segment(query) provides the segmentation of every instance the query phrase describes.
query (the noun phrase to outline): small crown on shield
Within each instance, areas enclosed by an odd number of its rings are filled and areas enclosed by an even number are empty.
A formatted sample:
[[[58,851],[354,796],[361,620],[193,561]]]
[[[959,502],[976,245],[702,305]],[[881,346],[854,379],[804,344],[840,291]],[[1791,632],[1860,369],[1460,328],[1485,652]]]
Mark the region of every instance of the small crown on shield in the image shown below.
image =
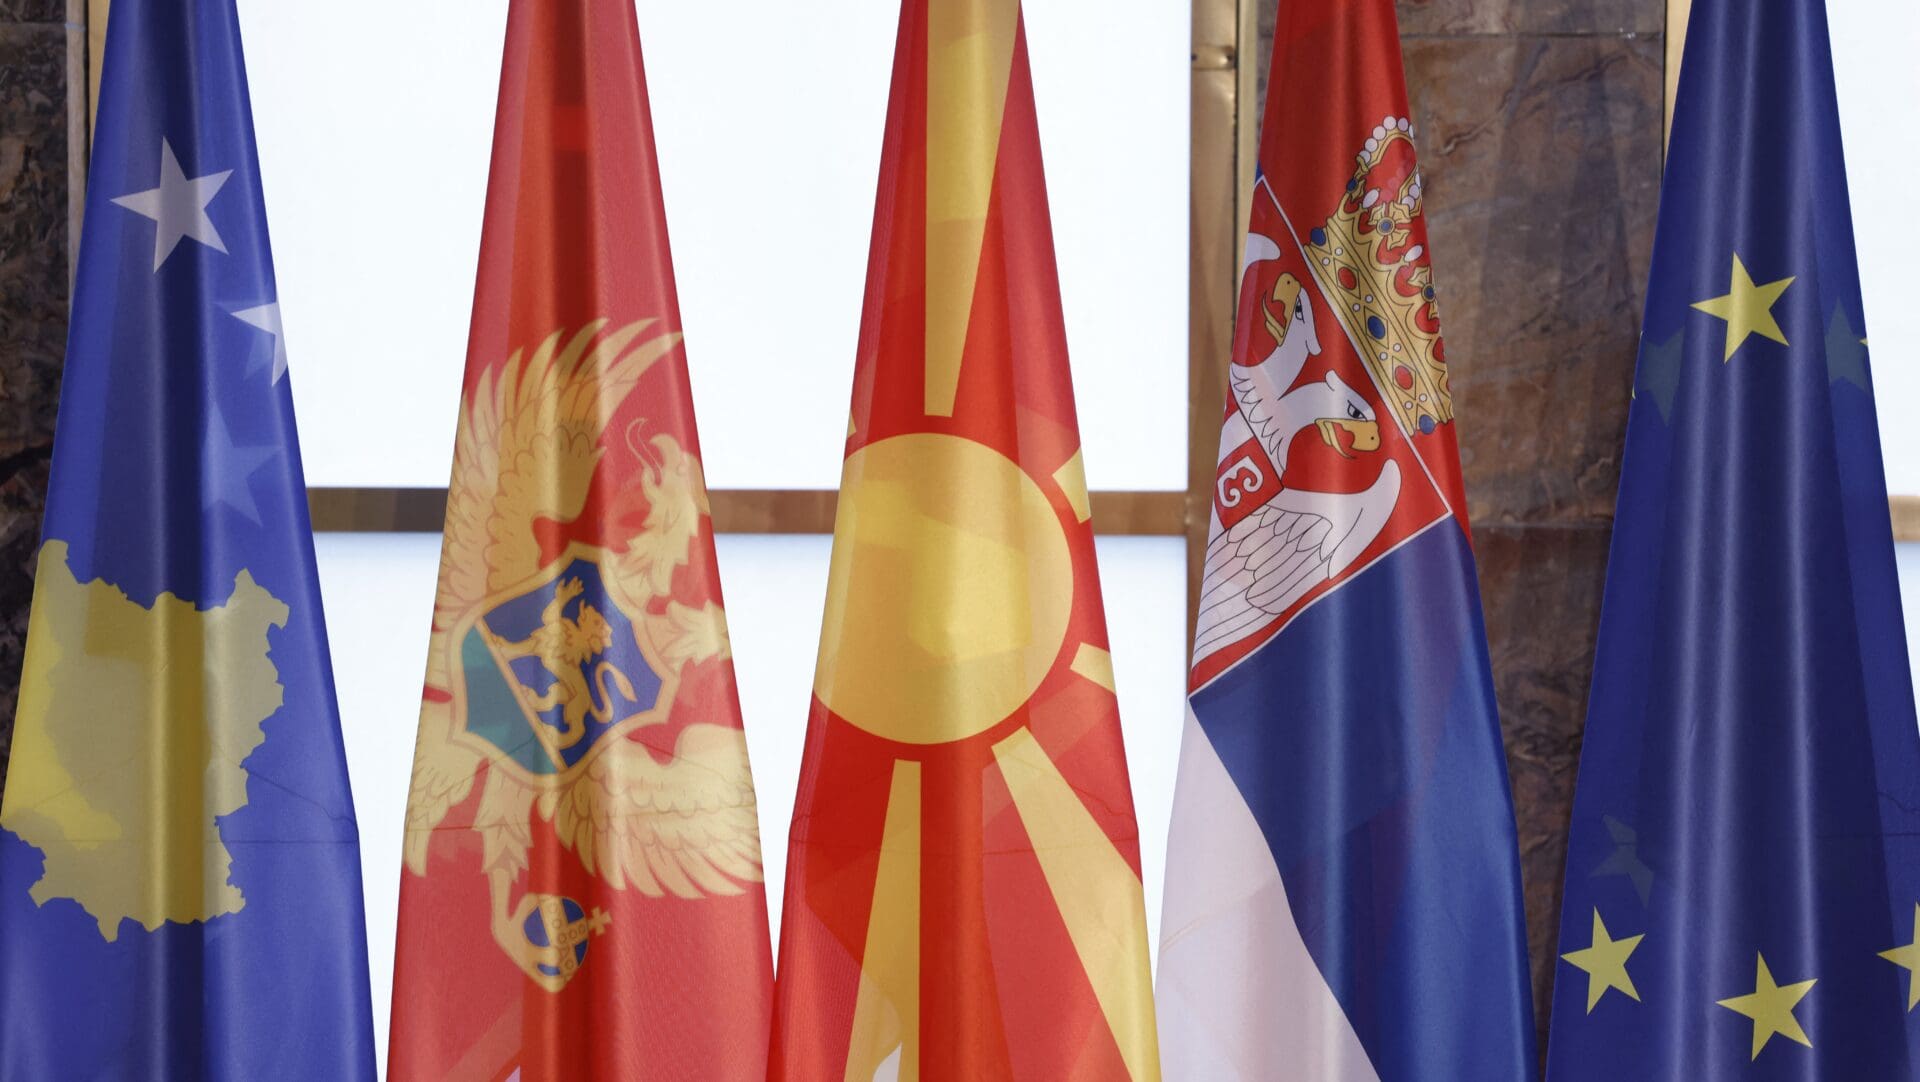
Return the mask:
[[[1453,418],[1453,406],[1424,230],[1422,181],[1413,144],[1413,127],[1408,119],[1389,117],[1373,129],[1335,214],[1309,234],[1307,250],[1312,267],[1382,390],[1410,433],[1427,434]]]

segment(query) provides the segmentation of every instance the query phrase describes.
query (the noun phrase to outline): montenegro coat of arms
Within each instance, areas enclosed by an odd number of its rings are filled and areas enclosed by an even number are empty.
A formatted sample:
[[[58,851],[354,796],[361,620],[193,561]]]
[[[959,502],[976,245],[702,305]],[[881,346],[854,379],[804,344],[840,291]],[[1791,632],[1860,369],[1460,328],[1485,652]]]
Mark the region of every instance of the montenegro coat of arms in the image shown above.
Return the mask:
[[[480,836],[495,943],[540,987],[559,992],[586,961],[590,938],[608,931],[613,916],[587,899],[527,889],[537,824],[544,824],[602,889],[690,899],[739,893],[761,879],[757,818],[743,733],[738,727],[697,720],[668,724],[685,670],[729,655],[723,611],[713,600],[689,605],[676,589],[676,577],[709,543],[704,485],[698,461],[671,434],[642,438],[638,419],[622,433],[644,467],[612,481],[599,472],[610,421],[644,374],[680,340],[645,321],[608,331],[604,322],[552,338],[475,382],[462,407],[404,854],[411,871],[425,876],[434,835],[463,826]],[[585,518],[590,503],[604,535],[589,543],[564,527]],[[640,737],[669,730],[665,743]]]

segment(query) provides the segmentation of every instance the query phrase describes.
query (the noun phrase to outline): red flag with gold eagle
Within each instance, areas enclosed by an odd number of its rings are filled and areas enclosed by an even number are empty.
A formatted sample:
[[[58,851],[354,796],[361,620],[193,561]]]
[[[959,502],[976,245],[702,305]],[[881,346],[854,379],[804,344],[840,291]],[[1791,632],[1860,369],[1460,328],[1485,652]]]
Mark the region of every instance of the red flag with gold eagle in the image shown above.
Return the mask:
[[[629,0],[514,0],[510,15],[481,258],[407,826],[389,1070],[395,1080],[761,1079],[765,1074],[771,971],[755,805],[724,620],[673,281],[634,8]]]
[[[1018,0],[907,0],[903,6],[827,603],[787,875],[772,1077],[787,1079],[1149,1079],[1158,1077],[1136,830],[1120,732],[1060,307],[1028,59]]]

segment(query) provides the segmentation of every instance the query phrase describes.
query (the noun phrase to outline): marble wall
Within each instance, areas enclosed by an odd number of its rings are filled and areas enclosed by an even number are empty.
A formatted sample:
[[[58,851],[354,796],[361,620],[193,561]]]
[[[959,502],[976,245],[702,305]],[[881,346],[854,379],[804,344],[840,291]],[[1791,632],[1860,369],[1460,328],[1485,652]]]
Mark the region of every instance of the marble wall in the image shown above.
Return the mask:
[[[31,590],[31,568],[39,530],[65,338],[69,283],[69,240],[76,164],[71,159],[69,88],[84,52],[84,32],[78,19],[70,19],[69,0],[0,0],[0,779],[3,783]]]
[[[1494,672],[1517,808],[1538,1021],[1544,1036],[1554,972],[1564,854],[1643,297],[1658,199],[1663,113],[1663,0],[1398,0],[1404,51],[1427,188],[1427,213],[1454,385]],[[1257,49],[1265,81],[1275,0],[1264,0]]]

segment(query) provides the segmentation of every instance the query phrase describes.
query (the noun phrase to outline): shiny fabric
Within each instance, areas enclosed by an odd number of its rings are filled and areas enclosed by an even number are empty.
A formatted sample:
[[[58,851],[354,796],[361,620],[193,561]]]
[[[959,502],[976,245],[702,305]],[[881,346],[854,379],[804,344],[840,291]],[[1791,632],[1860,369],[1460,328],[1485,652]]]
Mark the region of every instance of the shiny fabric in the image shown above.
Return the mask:
[[[1061,313],[1030,69],[1018,0],[904,0],[821,643],[791,836],[770,1077],[793,1080],[1158,1079],[1140,861]]]
[[[1550,1049],[1551,1081],[1832,1082],[1913,1078],[1920,1031],[1908,1009],[1911,972],[1882,954],[1912,944],[1920,892],[1920,752],[1893,556],[1824,7],[1822,0],[1695,0],[1681,76],[1632,405],[1590,708],[1571,831]],[[1642,936],[1623,964],[1634,994],[1591,975],[1594,945]],[[1881,313],[1882,335],[1900,335],[1899,313]]]
[[[764,1078],[773,980],[755,797],[736,689],[681,330],[635,7],[625,0],[514,0],[510,7],[468,360],[456,407],[459,415],[437,597],[432,623],[405,837],[388,1077],[394,1080],[747,1082]]]
[[[117,0],[108,34],[71,328],[13,758],[0,824],[0,1079],[373,1080],[375,1074],[357,831],[341,744],[235,6],[232,0]]]
[[[1492,687],[1460,470],[1451,364],[1441,333],[1442,302],[1428,246],[1417,124],[1410,120],[1394,9],[1389,0],[1281,4],[1241,285],[1191,678],[1190,710],[1169,852],[1159,982],[1168,1077],[1185,1080],[1317,1078],[1345,1082],[1521,1082],[1537,1074],[1514,820]],[[1239,814],[1258,824],[1261,848],[1230,842]],[[1226,778],[1232,793],[1199,792]]]

